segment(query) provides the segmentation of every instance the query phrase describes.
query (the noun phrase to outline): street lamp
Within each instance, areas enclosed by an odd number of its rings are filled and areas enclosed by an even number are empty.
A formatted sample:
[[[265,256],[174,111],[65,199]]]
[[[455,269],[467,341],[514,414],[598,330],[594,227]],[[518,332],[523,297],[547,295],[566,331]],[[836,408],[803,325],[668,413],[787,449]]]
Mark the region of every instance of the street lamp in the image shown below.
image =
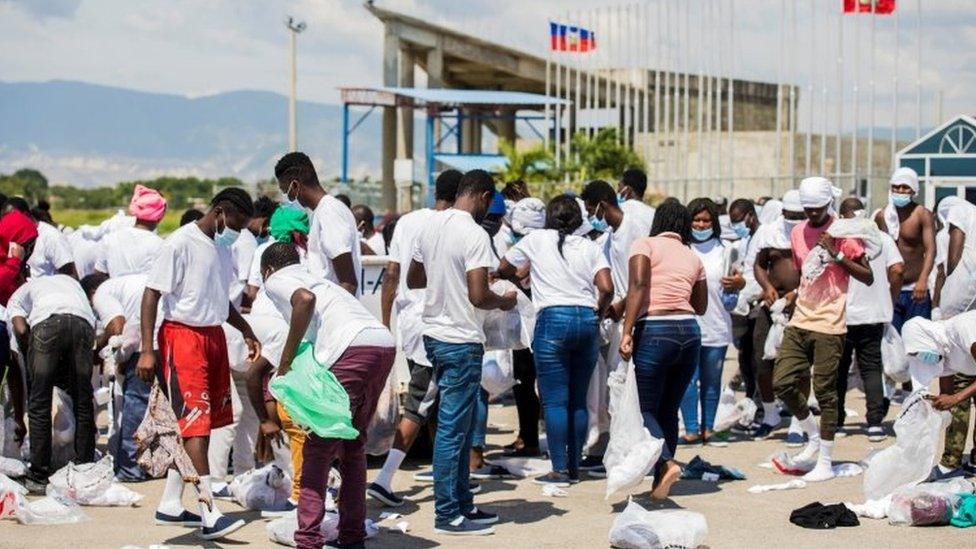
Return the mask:
[[[296,21],[293,17],[289,16],[285,22],[287,28],[290,32],[291,40],[291,92],[289,100],[289,147],[291,151],[297,151],[297,132],[296,109],[296,97],[297,93],[296,80],[296,36],[307,28],[305,22]]]

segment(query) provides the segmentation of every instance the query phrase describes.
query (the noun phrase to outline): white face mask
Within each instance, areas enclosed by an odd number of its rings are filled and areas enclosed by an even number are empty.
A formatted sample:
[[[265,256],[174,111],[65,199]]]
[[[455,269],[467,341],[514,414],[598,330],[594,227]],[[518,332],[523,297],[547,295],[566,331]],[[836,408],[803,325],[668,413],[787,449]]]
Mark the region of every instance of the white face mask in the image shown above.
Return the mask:
[[[857,210],[853,212],[854,219],[855,218],[865,218],[865,210],[861,209],[862,210]]]
[[[296,209],[302,209],[302,206],[298,200],[297,196],[293,199],[290,195],[292,185],[296,182],[292,181],[292,184],[290,184],[284,196],[283,207],[291,208]]]

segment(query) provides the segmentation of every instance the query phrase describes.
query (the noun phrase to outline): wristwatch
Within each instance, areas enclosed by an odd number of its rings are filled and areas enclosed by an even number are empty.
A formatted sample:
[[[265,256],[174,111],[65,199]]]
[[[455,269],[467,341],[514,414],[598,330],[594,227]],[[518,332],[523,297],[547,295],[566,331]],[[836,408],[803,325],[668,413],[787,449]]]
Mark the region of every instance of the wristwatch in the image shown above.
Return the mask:
[[[840,250],[834,258],[835,262],[839,263],[843,261],[845,258],[845,254],[841,251]]]

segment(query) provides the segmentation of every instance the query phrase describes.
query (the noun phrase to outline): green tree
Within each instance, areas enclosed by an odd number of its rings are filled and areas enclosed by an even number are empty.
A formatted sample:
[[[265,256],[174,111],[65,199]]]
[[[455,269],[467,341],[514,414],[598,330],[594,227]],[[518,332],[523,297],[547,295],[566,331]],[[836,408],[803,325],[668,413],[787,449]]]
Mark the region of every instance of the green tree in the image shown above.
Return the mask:
[[[625,170],[633,168],[644,168],[644,164],[640,157],[632,150],[621,143],[614,128],[602,128],[592,138],[581,132],[576,133],[571,140],[570,153],[565,169],[572,179],[579,181],[585,181],[596,178],[611,179],[619,177]]]
[[[498,144],[500,152],[508,159],[508,166],[499,174],[503,181],[522,180],[528,182],[534,182],[558,179],[560,174],[555,170],[553,155],[540,144],[525,151],[519,151],[515,144],[502,138]]]

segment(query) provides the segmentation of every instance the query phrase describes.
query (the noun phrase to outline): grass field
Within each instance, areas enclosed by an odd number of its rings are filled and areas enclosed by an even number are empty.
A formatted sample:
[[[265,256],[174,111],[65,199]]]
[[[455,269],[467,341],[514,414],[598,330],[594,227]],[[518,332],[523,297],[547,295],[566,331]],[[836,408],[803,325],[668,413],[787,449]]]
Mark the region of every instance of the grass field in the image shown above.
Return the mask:
[[[75,228],[85,224],[92,225],[96,225],[116,214],[116,209],[58,209],[54,208],[51,212],[53,218],[56,223]],[[159,225],[159,233],[166,234],[175,230],[179,225],[179,220],[183,213],[183,210],[169,210]]]

